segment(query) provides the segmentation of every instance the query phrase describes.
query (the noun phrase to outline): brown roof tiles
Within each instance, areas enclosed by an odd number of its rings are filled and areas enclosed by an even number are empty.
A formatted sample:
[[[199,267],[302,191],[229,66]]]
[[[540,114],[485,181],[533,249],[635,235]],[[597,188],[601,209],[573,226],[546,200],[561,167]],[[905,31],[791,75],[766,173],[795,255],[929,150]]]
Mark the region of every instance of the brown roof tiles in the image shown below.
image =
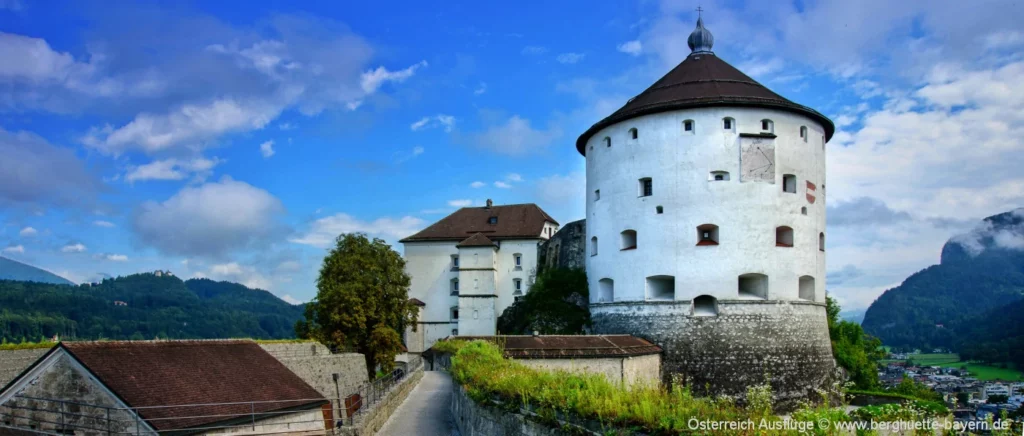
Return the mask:
[[[485,235],[481,233],[476,233],[457,244],[457,247],[488,247],[486,246],[494,247],[495,243]]]
[[[492,241],[504,239],[540,239],[545,223],[550,222],[557,225],[558,223],[538,206],[532,203],[484,207],[474,207],[462,208],[419,232],[403,239],[399,242],[436,241],[463,241],[477,233],[481,233]],[[497,218],[493,224],[491,218]]]
[[[131,407],[139,408],[139,415],[158,431],[198,427],[248,416],[252,412],[265,413],[264,418],[274,417],[269,412],[293,409],[308,409],[327,403],[326,399],[252,340],[211,340],[207,341],[147,341],[69,342],[59,344],[78,360],[107,387]]]

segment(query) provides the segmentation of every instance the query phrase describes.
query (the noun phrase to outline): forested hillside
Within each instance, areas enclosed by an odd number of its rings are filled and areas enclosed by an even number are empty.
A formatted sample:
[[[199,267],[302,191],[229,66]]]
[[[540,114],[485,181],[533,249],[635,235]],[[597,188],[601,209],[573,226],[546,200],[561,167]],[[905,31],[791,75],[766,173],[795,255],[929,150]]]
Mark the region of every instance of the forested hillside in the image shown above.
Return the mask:
[[[265,338],[294,338],[294,324],[302,315],[303,307],[288,304],[266,291],[250,289],[239,284],[199,279],[183,281],[171,275],[157,276],[149,272],[105,280],[97,285],[86,284],[78,286],[15,281],[0,281],[0,339],[10,342],[33,341],[59,334],[63,338],[88,339],[218,338],[239,337]]]
[[[954,349],[966,358],[994,362],[1021,361],[1020,350],[1024,340],[1024,230],[1024,208],[987,218],[972,232],[952,238],[944,246],[940,263],[913,274],[899,286],[885,292],[869,307],[862,324],[866,332],[880,338],[885,345],[925,349],[940,347]]]
[[[73,285],[74,283],[62,277],[39,268],[10,259],[4,257],[0,257],[0,280],[7,280],[30,281],[46,283],[62,284]]]

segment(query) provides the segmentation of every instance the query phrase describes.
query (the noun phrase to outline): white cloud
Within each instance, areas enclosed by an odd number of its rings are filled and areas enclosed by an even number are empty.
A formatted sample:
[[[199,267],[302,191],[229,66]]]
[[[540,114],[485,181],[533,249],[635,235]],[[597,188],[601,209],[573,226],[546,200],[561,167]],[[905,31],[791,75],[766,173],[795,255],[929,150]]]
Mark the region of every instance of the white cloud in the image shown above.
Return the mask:
[[[480,95],[484,94],[487,90],[487,84],[482,82],[481,82],[478,87],[474,90],[474,95]]]
[[[521,54],[526,55],[539,55],[543,54],[547,52],[547,48],[542,46],[526,46],[521,50]]]
[[[381,65],[376,69],[364,72],[361,77],[361,87],[366,94],[372,94],[377,90],[386,82],[401,83],[413,76],[419,68],[429,66],[425,60],[399,71],[390,71]]]
[[[23,237],[29,237],[34,236],[38,234],[38,232],[35,228],[31,227],[26,227],[21,230],[20,229],[19,235]]]
[[[571,53],[564,53],[557,56],[556,59],[559,63],[566,64],[575,64],[583,60],[586,54],[582,53]]]
[[[273,148],[274,142],[273,140],[268,140],[259,145],[261,155],[265,158],[269,158],[275,154],[275,152]]]
[[[291,123],[285,122],[286,123],[281,123],[278,125],[279,129],[283,131],[287,131],[295,129],[297,126]]]
[[[116,155],[132,150],[154,153],[177,147],[207,147],[213,139],[227,133],[252,131],[261,129],[279,115],[283,108],[282,104],[260,99],[248,99],[220,98],[205,103],[195,104],[185,104],[163,114],[140,113],[129,123],[116,129],[109,125],[103,128],[94,128],[82,139],[85,144],[104,153]]]
[[[11,204],[18,204],[33,208],[45,205],[67,206],[88,205],[103,188],[99,178],[86,169],[84,164],[71,149],[53,146],[39,136],[29,132],[9,132],[0,128],[0,200],[0,206]]]
[[[485,131],[470,135],[470,141],[479,147],[489,149],[500,154],[515,155],[524,155],[545,148],[562,134],[556,125],[546,130],[539,130],[532,128],[529,120],[515,114],[503,123],[490,125]]]
[[[116,225],[111,222],[102,220],[97,220],[93,222],[93,224],[100,227],[111,228],[116,227],[114,226]]]
[[[307,232],[301,236],[290,239],[291,242],[325,248],[331,246],[339,234],[358,232],[366,233],[372,236],[378,236],[388,239],[397,240],[411,235],[422,229],[425,223],[422,219],[409,216],[402,217],[397,219],[388,217],[378,218],[372,221],[363,221],[344,213],[339,213],[334,215],[318,219],[312,223]]]
[[[10,246],[3,248],[2,252],[6,254],[22,254],[26,251],[23,245],[12,245],[14,246]]]
[[[505,182],[501,181],[495,181],[494,184],[495,187],[503,189],[508,189],[512,187],[511,185]]]
[[[220,256],[236,249],[240,249],[264,242],[278,233],[277,217],[284,211],[281,201],[266,191],[226,176],[217,182],[210,182],[197,186],[184,188],[168,199],[159,203],[151,201],[141,205],[133,223],[134,232],[145,243],[167,254],[191,256]]]
[[[505,180],[511,182],[522,182],[523,180],[522,176],[520,174],[516,173],[509,173],[508,175],[507,173]]]
[[[107,254],[103,256],[106,260],[118,262],[123,262],[128,261],[128,257],[126,255],[120,254]]]
[[[223,263],[211,265],[207,272],[197,272],[193,275],[198,278],[208,278],[212,280],[233,282],[241,284],[252,289],[270,290],[272,286],[272,280],[259,269],[253,266],[246,265],[242,265],[236,262]]]
[[[73,244],[68,244],[61,248],[61,252],[68,253],[79,253],[87,251],[87,247],[80,243],[75,243]]]
[[[285,294],[285,295],[279,297],[279,298],[287,303],[294,305],[302,304],[306,302],[305,301],[297,299],[293,297],[289,294]]]
[[[642,52],[642,43],[638,40],[633,40],[621,44],[617,46],[617,50],[624,53],[629,54],[633,56],[639,56]]]
[[[445,132],[451,132],[456,121],[454,117],[450,115],[438,114],[439,115],[424,117],[410,125],[410,129],[413,131],[417,131],[437,127],[443,127]]]
[[[447,202],[448,205],[452,207],[468,207],[472,205],[472,200],[466,199],[458,199],[456,200],[451,200]]]
[[[486,185],[487,184],[481,181],[475,181],[470,184],[470,187],[475,188],[480,188]]]
[[[157,161],[131,168],[124,176],[124,180],[129,183],[133,183],[137,181],[158,180],[182,180],[191,176],[197,181],[204,181],[212,172],[213,168],[224,162],[216,157],[209,159],[202,157],[197,157],[189,160],[171,158]]]

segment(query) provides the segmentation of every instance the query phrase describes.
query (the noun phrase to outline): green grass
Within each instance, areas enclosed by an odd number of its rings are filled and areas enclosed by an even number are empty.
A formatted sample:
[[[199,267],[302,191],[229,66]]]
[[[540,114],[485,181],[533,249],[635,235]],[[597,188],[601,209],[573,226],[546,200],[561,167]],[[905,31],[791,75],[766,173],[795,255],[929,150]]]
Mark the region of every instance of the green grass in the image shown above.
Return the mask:
[[[1024,379],[1024,372],[1018,369],[1012,367],[1006,368],[1000,368],[995,366],[961,361],[958,355],[954,353],[946,353],[944,354],[925,354],[909,355],[908,358],[917,365],[928,366],[936,366],[954,368],[960,368],[965,365],[971,376],[983,381],[1002,380],[1007,380],[1014,381]],[[881,360],[882,363],[896,362],[901,360]]]
[[[15,343],[4,343],[0,344],[0,351],[14,350],[35,349],[48,349],[54,346],[57,343],[46,341],[42,342],[37,342]]]

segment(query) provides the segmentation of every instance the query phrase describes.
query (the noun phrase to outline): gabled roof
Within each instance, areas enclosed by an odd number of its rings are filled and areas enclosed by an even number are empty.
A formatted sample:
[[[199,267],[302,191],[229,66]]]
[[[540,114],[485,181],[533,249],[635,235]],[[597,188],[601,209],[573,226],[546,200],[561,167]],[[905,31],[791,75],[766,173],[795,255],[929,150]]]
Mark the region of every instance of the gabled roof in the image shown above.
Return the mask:
[[[252,412],[261,413],[277,411],[310,409],[328,403],[325,398],[253,341],[245,340],[209,340],[205,341],[143,341],[71,342],[57,344],[79,362],[128,406],[139,409],[139,416],[158,431],[188,429],[250,416]],[[187,407],[153,407],[191,404],[199,405]]]
[[[578,358],[627,357],[657,354],[663,352],[660,347],[644,339],[628,335],[508,335],[506,336],[457,336],[458,340],[483,340],[502,344],[504,357],[521,359],[538,358]]]
[[[488,246],[493,247],[497,245],[494,242],[482,233],[476,233],[462,241],[455,246],[460,247],[486,247]]]
[[[493,241],[504,239],[540,239],[545,223],[549,222],[557,225],[558,223],[538,206],[532,203],[483,207],[472,207],[462,208],[415,234],[401,240],[400,242],[433,241],[462,241],[477,233],[481,233]],[[494,224],[489,223],[492,217],[497,219]]]
[[[705,52],[691,54],[672,70],[648,88],[628,101],[622,108],[595,124],[578,138],[576,145],[579,152],[585,155],[586,142],[600,130],[613,124],[643,115],[689,108],[716,106],[741,106],[774,109],[798,113],[818,121],[825,130],[826,140],[831,139],[835,129],[831,120],[815,110],[793,102],[772,91],[713,54]]]

